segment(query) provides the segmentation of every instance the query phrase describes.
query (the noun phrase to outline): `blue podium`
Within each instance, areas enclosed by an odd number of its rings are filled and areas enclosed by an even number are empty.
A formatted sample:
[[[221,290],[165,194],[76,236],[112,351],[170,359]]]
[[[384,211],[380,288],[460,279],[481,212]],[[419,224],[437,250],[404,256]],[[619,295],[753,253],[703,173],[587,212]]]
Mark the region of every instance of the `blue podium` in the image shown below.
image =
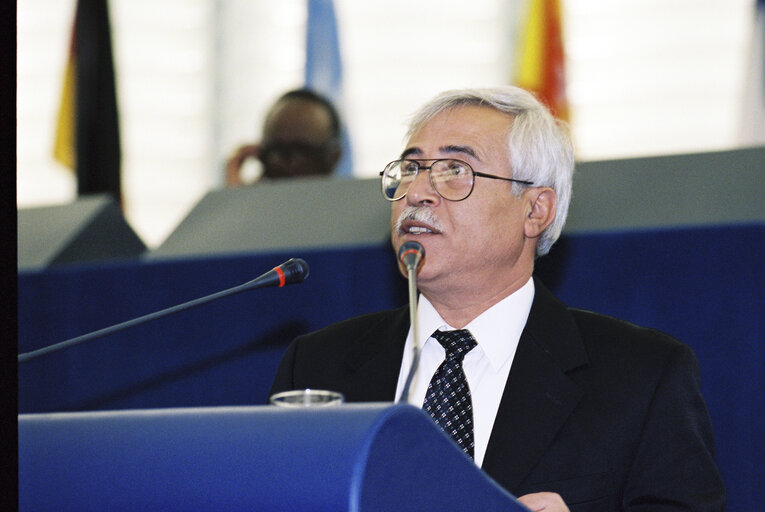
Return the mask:
[[[19,510],[67,510],[219,510],[371,512],[376,511],[523,511],[527,510],[475,466],[420,409],[407,405],[377,404],[350,404],[333,407],[289,409],[272,406],[156,409],[70,413],[25,414],[19,416]]]

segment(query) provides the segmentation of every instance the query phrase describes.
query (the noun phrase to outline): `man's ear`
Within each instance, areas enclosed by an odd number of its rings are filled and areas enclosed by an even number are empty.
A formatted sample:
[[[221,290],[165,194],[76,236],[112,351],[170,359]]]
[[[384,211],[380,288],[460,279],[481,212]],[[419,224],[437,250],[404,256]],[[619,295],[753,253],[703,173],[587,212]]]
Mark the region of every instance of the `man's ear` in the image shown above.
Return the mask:
[[[557,200],[557,196],[554,189],[547,187],[527,189],[526,194],[529,206],[527,217],[524,224],[524,233],[527,238],[538,238],[545,229],[554,221],[556,212]]]

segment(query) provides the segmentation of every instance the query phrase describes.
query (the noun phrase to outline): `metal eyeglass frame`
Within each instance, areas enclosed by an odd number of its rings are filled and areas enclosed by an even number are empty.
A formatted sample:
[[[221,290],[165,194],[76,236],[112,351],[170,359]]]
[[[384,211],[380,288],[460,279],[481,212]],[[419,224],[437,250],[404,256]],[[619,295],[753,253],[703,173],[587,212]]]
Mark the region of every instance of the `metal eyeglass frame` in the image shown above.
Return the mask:
[[[476,176],[481,177],[511,182],[533,187],[533,182],[529,181],[503,177],[475,171],[468,163],[458,159],[449,158],[445,159],[436,159],[428,166],[422,165],[421,160],[413,159],[400,159],[392,161],[385,166],[384,170],[379,173],[381,180],[381,192],[385,199],[392,202],[405,198],[412,184],[415,181],[421,170],[427,170],[430,183],[434,191],[443,199],[456,202],[467,199],[473,192]],[[452,199],[444,197],[438,190],[432,178],[431,170],[437,163],[446,161],[456,162],[463,166],[471,172],[471,185],[467,194],[462,199]],[[393,166],[403,162],[411,162],[417,165],[417,170],[409,186],[404,194],[397,198],[388,197],[383,186],[383,180],[387,170]]]

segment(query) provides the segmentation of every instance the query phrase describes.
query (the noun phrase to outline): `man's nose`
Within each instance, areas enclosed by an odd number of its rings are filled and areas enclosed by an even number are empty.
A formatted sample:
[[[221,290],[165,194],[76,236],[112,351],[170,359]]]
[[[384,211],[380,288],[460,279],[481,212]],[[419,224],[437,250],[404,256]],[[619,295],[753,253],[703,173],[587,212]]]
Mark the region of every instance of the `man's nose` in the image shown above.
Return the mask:
[[[441,198],[431,184],[429,170],[421,169],[407,192],[406,198],[408,204],[413,206],[426,204],[431,205],[439,204]]]

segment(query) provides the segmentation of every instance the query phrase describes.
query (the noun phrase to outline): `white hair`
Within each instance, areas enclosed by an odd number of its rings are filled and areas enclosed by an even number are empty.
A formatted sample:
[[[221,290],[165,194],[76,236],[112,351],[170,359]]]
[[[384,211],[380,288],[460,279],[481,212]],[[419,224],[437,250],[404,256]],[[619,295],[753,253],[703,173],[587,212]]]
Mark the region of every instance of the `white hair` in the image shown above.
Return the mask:
[[[558,239],[565,223],[571,198],[574,167],[574,150],[566,124],[555,118],[545,106],[530,92],[514,86],[504,86],[491,88],[452,90],[441,93],[412,116],[407,134],[409,138],[440,112],[463,105],[478,105],[488,107],[507,114],[514,119],[508,138],[508,149],[513,179],[532,181],[535,186],[551,187],[558,197],[555,219],[543,232],[537,243],[536,255],[541,256],[548,253],[554,242]],[[513,193],[520,195],[523,185],[513,184]]]

